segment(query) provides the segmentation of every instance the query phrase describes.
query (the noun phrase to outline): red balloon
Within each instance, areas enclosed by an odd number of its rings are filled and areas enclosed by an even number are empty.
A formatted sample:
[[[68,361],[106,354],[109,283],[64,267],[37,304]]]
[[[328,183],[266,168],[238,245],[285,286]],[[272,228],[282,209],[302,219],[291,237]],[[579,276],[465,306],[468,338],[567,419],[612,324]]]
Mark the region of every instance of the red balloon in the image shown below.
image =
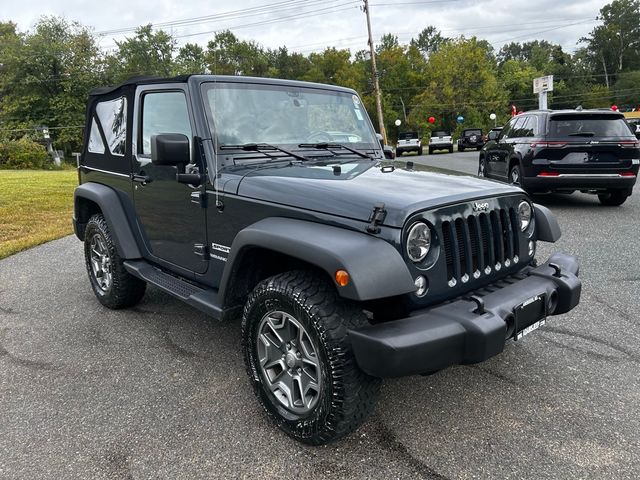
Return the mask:
[[[435,119],[436,121],[435,117],[432,116],[428,118],[428,122],[432,124],[435,123]]]
[[[616,105],[612,105],[611,108],[612,111],[618,111],[618,106]]]

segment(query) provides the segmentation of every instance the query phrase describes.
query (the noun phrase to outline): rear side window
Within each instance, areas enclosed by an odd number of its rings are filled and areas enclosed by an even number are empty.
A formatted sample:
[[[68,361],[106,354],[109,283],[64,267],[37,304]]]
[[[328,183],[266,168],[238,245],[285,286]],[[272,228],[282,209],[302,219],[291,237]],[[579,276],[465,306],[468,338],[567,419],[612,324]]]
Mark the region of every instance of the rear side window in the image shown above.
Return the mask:
[[[533,137],[537,129],[537,117],[533,116],[527,116],[526,119],[522,125],[519,130],[519,137]]]
[[[151,155],[151,136],[159,134],[170,133],[177,133],[186,135],[191,143],[192,139],[192,134],[188,111],[187,107],[186,98],[183,92],[157,92],[146,94],[143,99],[141,153]]]
[[[88,145],[88,152],[100,154],[104,154],[105,150],[105,147],[97,125],[95,118],[91,121],[91,127]]]
[[[127,108],[125,96],[112,100],[99,102],[96,106],[96,113],[101,125],[109,149],[111,154],[119,156],[125,155],[126,149],[126,127],[127,117],[126,112]]]
[[[610,115],[601,115],[558,115],[550,117],[548,136],[553,137],[627,137],[632,135],[632,132],[623,118]]]

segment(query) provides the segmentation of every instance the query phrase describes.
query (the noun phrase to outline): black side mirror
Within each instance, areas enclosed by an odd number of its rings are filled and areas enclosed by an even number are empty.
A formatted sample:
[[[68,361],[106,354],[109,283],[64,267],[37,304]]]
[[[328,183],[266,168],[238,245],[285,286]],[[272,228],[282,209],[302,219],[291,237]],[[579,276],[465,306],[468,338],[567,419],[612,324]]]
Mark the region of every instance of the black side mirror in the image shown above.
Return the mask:
[[[187,136],[183,134],[167,133],[151,136],[151,158],[153,163],[157,165],[174,166],[185,165],[190,162],[189,144],[189,140]]]

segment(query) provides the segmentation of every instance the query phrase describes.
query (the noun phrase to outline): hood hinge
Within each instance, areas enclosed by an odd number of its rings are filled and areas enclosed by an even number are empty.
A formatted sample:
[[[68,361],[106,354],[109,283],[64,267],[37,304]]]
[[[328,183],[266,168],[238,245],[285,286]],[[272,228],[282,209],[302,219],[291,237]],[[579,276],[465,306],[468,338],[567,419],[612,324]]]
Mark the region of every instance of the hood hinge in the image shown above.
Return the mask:
[[[381,232],[379,225],[383,223],[387,213],[385,209],[385,203],[381,203],[375,205],[371,214],[368,220],[370,222],[366,229],[367,232],[376,234]]]

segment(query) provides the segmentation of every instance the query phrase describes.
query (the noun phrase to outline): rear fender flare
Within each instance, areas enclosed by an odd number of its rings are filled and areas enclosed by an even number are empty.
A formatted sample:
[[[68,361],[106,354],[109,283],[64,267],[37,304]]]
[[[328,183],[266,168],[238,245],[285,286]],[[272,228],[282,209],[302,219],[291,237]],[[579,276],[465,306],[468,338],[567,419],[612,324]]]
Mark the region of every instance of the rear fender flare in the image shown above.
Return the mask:
[[[262,220],[245,228],[238,233],[232,244],[221,281],[220,296],[226,305],[230,297],[229,291],[233,289],[234,265],[239,264],[244,251],[254,246],[283,254],[313,265],[326,272],[335,286],[340,296],[351,300],[362,301],[389,297],[409,293],[415,291],[415,285],[403,258],[391,244],[379,238],[352,230],[307,221],[277,217]],[[335,271],[343,269],[349,273],[350,281],[346,286],[339,286],[335,281]]]
[[[142,257],[121,201],[116,190],[107,186],[101,184],[91,182],[80,185],[74,190],[74,204],[76,221],[81,221],[78,218],[80,199],[86,199],[91,201],[98,205],[107,223],[110,232],[114,239],[119,255],[124,259],[133,259]]]

